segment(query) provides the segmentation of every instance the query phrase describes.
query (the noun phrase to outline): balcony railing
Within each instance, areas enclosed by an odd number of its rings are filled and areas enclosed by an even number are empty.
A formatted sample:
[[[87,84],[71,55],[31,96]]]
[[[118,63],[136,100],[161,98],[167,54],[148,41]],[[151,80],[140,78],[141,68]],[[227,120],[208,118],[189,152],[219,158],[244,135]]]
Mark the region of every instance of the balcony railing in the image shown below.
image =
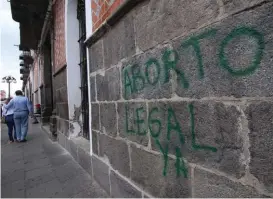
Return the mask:
[[[20,62],[20,66],[25,66],[25,64],[23,60]]]
[[[27,80],[28,76],[28,74],[22,74],[20,78],[20,80]]]
[[[24,51],[20,54],[19,59],[24,60],[24,58],[29,57],[31,57],[31,55],[30,51]]]
[[[33,62],[33,58],[30,51],[23,51],[19,57],[20,60],[22,60],[27,64],[32,64]]]
[[[31,71],[29,69],[25,67],[21,67],[20,70],[20,74],[27,74]]]

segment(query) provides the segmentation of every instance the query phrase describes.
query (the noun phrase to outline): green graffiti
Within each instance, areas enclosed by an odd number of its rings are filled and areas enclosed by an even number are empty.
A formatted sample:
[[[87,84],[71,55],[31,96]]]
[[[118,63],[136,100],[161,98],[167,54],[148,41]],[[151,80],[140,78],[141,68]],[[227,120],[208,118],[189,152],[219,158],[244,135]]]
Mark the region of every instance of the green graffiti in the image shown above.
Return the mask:
[[[178,133],[180,142],[182,143],[180,144],[184,144],[185,143],[184,136],[183,136],[181,128],[178,122],[174,112],[172,108],[169,108],[168,111],[168,116],[167,133],[167,139],[170,140],[171,135],[171,131],[176,131]],[[173,118],[175,124],[172,124],[171,119]]]
[[[265,47],[265,44],[263,35],[254,29],[249,27],[241,27],[234,29],[222,42],[220,46],[219,55],[220,62],[221,66],[225,69],[231,74],[235,76],[243,76],[248,75],[254,72],[258,67],[262,59],[263,55],[263,51]],[[252,62],[248,67],[244,69],[236,70],[231,67],[225,54],[225,49],[229,42],[236,37],[240,36],[244,35],[252,37],[256,39],[259,47],[257,49],[256,53]]]
[[[192,145],[193,149],[198,150],[206,150],[214,152],[217,152],[217,149],[216,148],[211,146],[201,145],[196,144],[195,126],[194,112],[194,108],[193,104],[190,104],[189,107],[190,117],[191,129],[192,141]]]
[[[193,36],[188,39],[181,44],[181,47],[186,48],[190,46],[192,46],[196,54],[196,55],[198,62],[198,69],[199,73],[198,74],[200,79],[204,78],[204,73],[203,62],[201,50],[200,45],[200,40],[210,36],[214,36],[216,34],[217,30],[216,29],[212,29],[196,36]]]
[[[163,177],[164,175],[165,177],[167,173],[168,159],[168,146],[167,144],[165,151],[158,140],[156,139],[155,141],[157,145],[159,148],[159,149],[163,155],[164,161]]]
[[[248,75],[254,72],[259,66],[261,62],[263,56],[263,52],[265,47],[265,43],[263,35],[255,29],[248,27],[240,27],[236,28],[228,34],[220,44],[219,52],[217,54],[221,67],[229,72],[232,76],[243,76]],[[126,67],[123,72],[124,90],[124,98],[127,99],[129,95],[143,90],[145,86],[150,85],[154,86],[160,81],[160,77],[163,76],[162,84],[170,82],[170,72],[173,71],[177,74],[177,81],[181,87],[185,88],[189,88],[189,81],[181,67],[178,68],[178,62],[180,58],[176,50],[168,49],[162,53],[162,57],[161,58],[164,66],[160,66],[160,62],[154,58],[149,58],[147,62],[145,63],[145,67],[141,67],[137,64],[130,66]],[[233,39],[243,35],[248,36],[254,38],[256,41],[258,46],[256,50],[255,54],[250,65],[243,69],[236,69],[230,65],[225,50],[228,45]],[[199,34],[191,37],[181,43],[179,50],[184,49],[191,47],[193,48],[197,60],[198,74],[199,79],[203,79],[205,75],[204,66],[201,49],[201,40],[212,36],[216,35],[217,31],[216,29],[211,29]],[[151,75],[150,69],[154,69],[153,75]],[[128,68],[130,70],[128,73]],[[141,68],[143,68],[143,72]]]
[[[188,170],[185,163],[181,152],[179,147],[176,147],[176,161],[175,165],[176,169],[177,177],[180,177],[181,175],[182,172],[184,176],[186,178],[188,178]]]
[[[133,89],[134,91],[133,87],[130,77],[128,73],[128,67],[127,67],[123,69],[124,83],[124,96],[126,100],[127,98],[129,93],[128,92],[128,86],[130,90],[129,89],[130,93],[133,93]]]
[[[128,122],[128,106],[126,103],[125,108],[125,114],[126,120],[125,124],[126,128],[125,126],[126,130],[126,132],[129,134],[135,134],[135,131],[132,129],[133,130],[129,129]]]
[[[145,72],[146,78],[149,84],[153,85],[157,84],[158,81],[160,76],[160,65],[158,61],[154,58],[150,58],[146,63]],[[152,81],[150,80],[149,75],[149,68],[152,67],[155,66],[156,70],[156,76],[154,80]]]
[[[155,108],[152,108],[149,114],[148,119],[149,129],[152,137],[155,138],[159,137],[159,136],[161,132],[161,121],[157,119],[153,119],[151,118],[153,113],[156,112],[160,111],[159,110],[157,107],[153,107]],[[154,124],[158,126],[158,131],[156,132],[153,131],[152,125],[154,125]]]
[[[183,71],[177,69],[176,66],[178,62],[179,58],[178,53],[174,50],[170,50],[168,49],[163,53],[162,60],[164,64],[165,72],[165,79],[164,83],[166,83],[170,81],[170,70],[174,70],[177,74],[181,81],[181,83],[184,88],[188,88],[189,87],[189,83],[185,76]],[[173,55],[173,59],[172,61],[172,57]]]
[[[137,134],[140,135],[146,135],[147,133],[147,131],[145,130],[142,132],[141,133],[140,125],[143,124],[145,125],[145,121],[144,119],[140,119],[140,114],[146,111],[145,110],[143,107],[139,107],[141,108],[137,108],[136,111],[136,116],[137,118],[135,122],[136,122],[137,126]]]
[[[134,92],[138,92],[144,89],[145,84],[145,80],[141,73],[141,72],[140,68],[141,69],[139,65],[136,64],[132,66],[132,74],[133,84]]]

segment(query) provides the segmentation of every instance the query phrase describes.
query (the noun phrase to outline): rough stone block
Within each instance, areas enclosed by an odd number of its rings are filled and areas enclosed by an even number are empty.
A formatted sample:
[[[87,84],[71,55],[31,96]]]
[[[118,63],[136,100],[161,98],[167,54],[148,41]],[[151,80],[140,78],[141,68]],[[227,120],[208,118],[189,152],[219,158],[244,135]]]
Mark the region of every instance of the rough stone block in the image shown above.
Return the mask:
[[[110,195],[110,190],[109,173],[109,167],[107,165],[97,158],[93,156],[92,157],[92,162],[93,172],[94,178],[103,189]]]
[[[92,148],[93,154],[94,152],[97,156],[98,154],[98,141],[99,143],[97,132],[93,131],[92,132]]]
[[[100,74],[99,73],[96,77],[97,91],[97,100],[100,101],[115,101],[119,99],[120,99],[120,78],[119,69],[117,68],[113,68],[106,71],[103,76]]]
[[[66,86],[67,84],[67,70],[65,69],[61,71],[60,70],[60,74],[59,72],[55,77],[54,75],[54,84],[53,82],[54,88],[55,90],[60,89],[62,87]]]
[[[66,144],[67,142],[66,148],[71,155],[75,160],[76,161],[78,162],[79,161],[78,156],[78,149],[77,145],[72,141],[74,140],[69,140],[66,138],[67,139]]]
[[[92,122],[91,120],[92,129],[96,130],[100,130],[100,117],[99,104],[93,104],[92,102],[91,107],[91,118]]]
[[[53,135],[54,134],[57,132],[57,126],[55,125],[50,124],[50,131]]]
[[[60,132],[60,128],[61,126],[60,122],[61,118],[59,117],[57,117],[57,121],[56,125],[58,132]]]
[[[135,56],[127,61],[124,61],[122,65],[121,77],[122,79],[122,93],[124,99],[131,99],[142,98],[149,99],[170,98],[173,92],[172,85],[172,78],[166,79],[166,75],[168,70],[165,66],[164,61],[162,58],[163,55],[170,46],[169,45],[158,48],[156,48],[142,54]]]
[[[52,116],[50,118],[50,123],[52,124],[56,124],[57,120],[56,117]]]
[[[91,102],[97,101],[96,100],[96,85],[95,80],[96,82],[96,77],[95,76],[91,76],[90,79],[90,88]]]
[[[273,85],[273,72],[271,68],[273,61],[272,57],[273,47],[272,33],[273,27],[272,23],[269,22],[273,20],[272,8],[272,4],[269,3],[241,13],[234,16],[230,16],[219,23],[201,30],[187,37],[178,38],[173,42],[174,49],[179,53],[179,60],[176,66],[176,70],[184,73],[184,77],[178,76],[177,83],[176,92],[178,96],[183,97],[199,98],[208,97],[219,97],[226,96],[238,98],[243,97],[258,97],[262,96],[266,97],[273,96],[273,90],[271,89]],[[188,84],[187,87],[182,86],[186,79]]]
[[[111,197],[118,198],[140,198],[142,197],[142,193],[134,187],[121,177],[117,174],[115,172],[111,171],[110,173],[111,191]]]
[[[103,69],[103,46],[102,44],[103,42],[104,41],[100,40],[98,41],[90,47],[88,53],[89,51],[89,55],[90,71],[91,73],[100,69]]]
[[[263,197],[262,195],[258,194],[256,190],[253,188],[249,186],[245,186],[237,182],[234,182],[230,180],[225,177],[216,175],[212,173],[210,173],[206,171],[195,168],[194,171],[194,190],[193,197],[198,198],[259,198]]]
[[[57,89],[55,94],[56,96],[56,102],[58,103],[67,102],[68,100],[67,92],[67,88],[66,87],[62,87],[59,89]]]
[[[112,28],[110,32],[108,32],[103,41],[104,57],[104,65],[105,69],[106,69],[116,64],[122,59],[132,55],[135,54],[135,43],[134,26],[134,22],[133,15],[131,14],[126,15],[128,16],[123,17],[119,23]]]
[[[78,150],[78,159],[79,163],[84,169],[84,170],[90,174],[90,176],[92,176],[92,172],[91,157],[89,153],[88,153],[84,150],[79,147]]]
[[[248,123],[250,131],[249,135],[250,143],[250,166],[249,164],[250,171],[257,179],[267,187],[270,192],[273,192],[273,142],[272,143],[273,137],[273,102],[257,102],[249,105],[246,111],[248,120]]]
[[[95,181],[93,181],[91,187],[89,187],[73,196],[71,197],[76,198],[105,198],[109,197],[105,190],[103,190],[99,184]]]
[[[64,135],[63,134],[63,133],[58,132],[58,142],[64,149],[65,147],[66,139]]]
[[[167,146],[170,154],[176,155],[176,148],[178,147],[182,152],[184,157],[190,162],[196,163],[219,169],[224,172],[228,173],[237,177],[241,177],[244,173],[245,166],[241,161],[241,157],[243,145],[241,137],[238,133],[239,124],[238,123],[238,119],[240,115],[239,111],[233,106],[227,106],[221,103],[211,102],[195,102],[191,103],[185,102],[174,102],[168,103],[160,102],[148,103],[149,109],[149,113],[148,128],[149,126],[152,145],[152,149],[160,151],[160,146],[165,150]]]
[[[239,11],[250,7],[256,5],[260,3],[265,2],[265,0],[222,0],[224,8],[224,14],[228,14],[228,15]]]
[[[59,128],[58,126],[59,132],[60,132],[64,134],[66,137],[68,135],[69,131],[69,122],[66,120],[60,118],[58,119],[59,123],[58,121]]]
[[[128,177],[129,177],[130,169],[129,150],[127,145],[124,141],[120,140],[117,140],[101,134],[100,136],[99,134],[99,152],[100,156],[104,157],[105,156],[109,159],[110,163],[114,169],[118,170],[120,173]]]
[[[106,104],[100,104],[100,114],[101,128],[102,132],[112,136],[116,136],[117,134],[117,122],[116,105],[113,103],[108,103]]]
[[[163,0],[153,0],[146,4],[142,4],[137,8],[136,13],[135,22],[136,20],[136,43],[137,47],[144,51],[162,42],[184,34],[190,31],[206,24],[211,23],[216,20],[219,13],[219,7],[216,0],[191,1],[191,0],[182,1],[178,0],[169,1]]]
[[[68,121],[68,114],[69,116],[68,111],[69,111],[68,108],[68,104],[66,103],[57,103],[56,106],[56,111],[58,116],[63,119],[67,119]]]
[[[119,129],[119,136],[127,138],[132,141],[143,145],[146,146],[148,145],[148,133],[147,124],[144,123],[148,120],[147,114],[147,110],[146,103],[135,103],[131,102],[133,103],[118,103],[118,107]],[[138,119],[136,118],[139,117]]]
[[[132,151],[131,154],[132,167],[131,170],[131,176],[132,180],[138,184],[147,192],[156,197],[169,198],[187,198],[191,196],[190,183],[190,169],[188,168],[187,176],[182,175],[177,177],[175,166],[175,160],[169,158],[168,163],[166,169],[166,176],[163,175],[164,167],[164,162],[163,156],[159,156],[143,150],[132,145],[131,146]]]

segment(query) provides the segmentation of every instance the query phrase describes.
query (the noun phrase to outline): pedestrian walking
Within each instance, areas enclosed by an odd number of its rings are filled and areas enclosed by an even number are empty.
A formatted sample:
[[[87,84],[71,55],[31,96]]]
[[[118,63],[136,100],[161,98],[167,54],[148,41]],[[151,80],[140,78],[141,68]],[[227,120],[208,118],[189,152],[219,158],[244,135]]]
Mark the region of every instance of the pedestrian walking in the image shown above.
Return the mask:
[[[9,143],[14,143],[12,142],[17,141],[16,130],[14,120],[14,108],[12,107],[7,110],[3,105],[2,110],[2,115],[5,119],[5,123],[7,124],[8,130],[9,139]],[[8,104],[10,102],[11,98],[8,98],[5,103],[6,104]]]
[[[32,106],[30,102],[27,97],[23,96],[23,95],[22,91],[18,90],[15,93],[16,97],[15,97],[6,105],[3,106],[8,110],[12,108],[13,108],[14,112],[14,120],[16,132],[17,140],[21,142],[26,142],[26,138],[28,129],[28,119],[29,115],[33,115],[33,111]]]

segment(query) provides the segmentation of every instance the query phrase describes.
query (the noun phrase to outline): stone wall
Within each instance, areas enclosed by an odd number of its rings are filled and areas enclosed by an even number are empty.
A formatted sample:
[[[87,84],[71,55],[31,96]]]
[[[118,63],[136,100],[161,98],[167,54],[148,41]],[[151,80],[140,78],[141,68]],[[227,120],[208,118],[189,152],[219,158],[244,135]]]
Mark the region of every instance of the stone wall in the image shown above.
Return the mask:
[[[94,177],[107,192],[115,197],[250,197],[273,196],[273,97],[273,11],[273,1],[249,0],[205,0],[201,1],[183,0],[146,0],[127,13],[116,25],[89,47],[90,59],[90,74],[92,117],[92,145],[93,151],[92,164]]]
[[[41,71],[41,77],[43,86],[40,88],[41,94],[41,118],[42,124],[48,124],[50,121],[50,117],[52,114],[53,107],[52,104],[53,99],[52,81],[52,75],[51,52],[51,48],[49,44],[48,46],[49,41],[47,39],[47,41],[44,45],[43,50],[42,61],[41,61],[43,65],[42,64]]]
[[[69,130],[69,121],[68,110],[67,91],[67,73],[66,68],[64,68],[56,74],[55,73],[53,82],[54,88],[55,98],[54,102],[56,107],[55,108],[56,119],[51,119],[56,121],[57,131],[57,133],[61,133],[67,136],[68,136]]]

